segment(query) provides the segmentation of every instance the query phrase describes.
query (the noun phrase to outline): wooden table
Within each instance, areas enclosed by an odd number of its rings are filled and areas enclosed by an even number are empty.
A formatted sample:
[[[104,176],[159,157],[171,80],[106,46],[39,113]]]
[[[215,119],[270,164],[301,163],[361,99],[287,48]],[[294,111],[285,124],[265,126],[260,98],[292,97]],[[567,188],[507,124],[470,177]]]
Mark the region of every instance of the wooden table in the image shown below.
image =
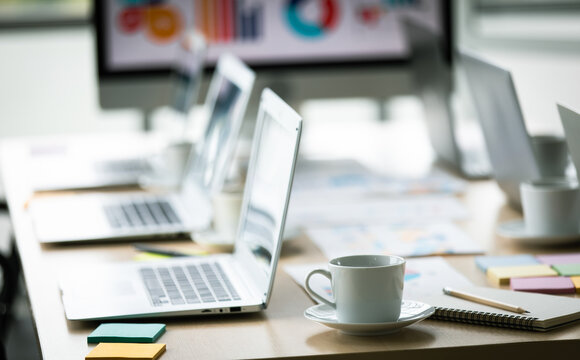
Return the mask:
[[[167,324],[167,331],[159,341],[167,344],[167,351],[161,359],[250,358],[290,358],[324,356],[339,358],[384,358],[401,355],[407,359],[439,357],[462,358],[490,358],[517,354],[523,358],[576,353],[580,347],[580,323],[546,333],[540,333],[429,320],[424,321],[387,336],[364,337],[348,336],[305,319],[302,312],[314,303],[305,293],[282,269],[283,265],[325,261],[323,255],[304,235],[285,242],[269,308],[261,313],[230,316],[187,317],[170,319],[156,319]],[[45,359],[81,359],[93,348],[86,343],[87,335],[97,326],[98,322],[69,322],[65,318],[56,277],[60,271],[74,271],[75,267],[129,260],[136,254],[129,244],[102,244],[54,246],[40,245],[36,240],[25,205],[31,195],[23,178],[25,173],[23,141],[6,141],[2,149],[2,171],[17,244],[41,352]],[[580,251],[580,245],[555,248],[535,248],[525,247],[495,236],[493,231],[498,221],[516,218],[520,215],[505,206],[503,197],[494,182],[489,181],[470,182],[466,193],[460,197],[472,213],[470,219],[458,224],[491,254],[539,253]],[[448,262],[476,284],[486,285],[486,278],[476,267],[472,256],[447,256]],[[189,241],[153,242],[153,245],[187,248],[198,246]]]

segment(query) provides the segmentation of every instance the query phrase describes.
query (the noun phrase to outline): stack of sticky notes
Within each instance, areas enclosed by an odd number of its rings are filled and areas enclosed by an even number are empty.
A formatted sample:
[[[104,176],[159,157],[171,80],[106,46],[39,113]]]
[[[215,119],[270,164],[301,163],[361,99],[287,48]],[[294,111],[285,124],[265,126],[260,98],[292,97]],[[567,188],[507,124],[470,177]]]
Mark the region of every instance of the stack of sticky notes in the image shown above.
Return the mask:
[[[99,343],[85,358],[85,360],[121,360],[125,359],[136,360],[157,360],[166,349],[166,344],[146,344],[124,343]]]
[[[580,292],[580,252],[570,254],[542,255],[534,256],[529,254],[508,256],[480,256],[475,258],[476,266],[485,272],[489,281],[497,285],[510,285],[511,289],[521,291],[561,294]]]
[[[98,360],[113,359],[125,359],[156,360],[166,349],[166,344],[153,344],[164,333],[166,328],[164,324],[113,323],[106,324],[102,324],[89,335],[87,339],[88,343],[99,343],[86,357],[85,360],[100,359]]]

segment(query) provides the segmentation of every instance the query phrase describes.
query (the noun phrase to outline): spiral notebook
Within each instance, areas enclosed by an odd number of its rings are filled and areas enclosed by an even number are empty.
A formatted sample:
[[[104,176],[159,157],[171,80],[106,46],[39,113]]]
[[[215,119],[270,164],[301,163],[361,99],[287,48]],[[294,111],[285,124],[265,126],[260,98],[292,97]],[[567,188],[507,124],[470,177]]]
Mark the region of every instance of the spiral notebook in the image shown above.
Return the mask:
[[[519,306],[530,312],[519,314],[443,294],[430,296],[420,300],[436,307],[436,312],[429,318],[437,320],[453,321],[490,326],[514,328],[537,331],[548,331],[558,327],[566,325],[580,319],[580,299],[560,296],[521,292],[481,287],[461,288],[461,290],[480,296]]]

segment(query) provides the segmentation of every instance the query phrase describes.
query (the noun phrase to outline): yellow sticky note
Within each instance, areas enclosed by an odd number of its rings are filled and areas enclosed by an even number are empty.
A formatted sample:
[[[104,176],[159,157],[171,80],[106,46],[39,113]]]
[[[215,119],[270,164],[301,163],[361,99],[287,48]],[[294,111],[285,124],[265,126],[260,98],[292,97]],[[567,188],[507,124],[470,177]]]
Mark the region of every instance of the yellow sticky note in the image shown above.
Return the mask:
[[[542,264],[537,265],[515,266],[495,267],[489,268],[487,272],[487,276],[490,281],[496,284],[503,285],[510,285],[510,278],[536,277],[549,276],[558,276],[558,273],[548,265]]]
[[[576,291],[576,293],[580,293],[580,276],[574,276],[570,278],[572,281],[575,287]]]
[[[166,344],[120,343],[99,343],[85,358],[85,360],[123,360],[127,359],[134,360],[154,360],[159,358],[162,353],[166,350]]]

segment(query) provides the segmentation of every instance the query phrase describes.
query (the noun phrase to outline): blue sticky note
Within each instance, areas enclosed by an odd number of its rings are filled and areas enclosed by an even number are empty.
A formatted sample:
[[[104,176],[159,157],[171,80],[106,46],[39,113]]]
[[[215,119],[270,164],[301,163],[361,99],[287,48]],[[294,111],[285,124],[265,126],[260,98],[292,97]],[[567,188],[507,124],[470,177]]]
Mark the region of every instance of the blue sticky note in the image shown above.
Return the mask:
[[[534,256],[527,254],[517,255],[493,256],[477,256],[475,260],[477,267],[484,272],[487,272],[487,269],[494,267],[518,266],[525,265],[533,265],[541,263]]]
[[[88,336],[88,343],[99,343],[103,342],[112,343],[154,343],[165,331],[165,324],[149,323],[142,324],[136,323],[105,323],[107,324],[102,324]]]

